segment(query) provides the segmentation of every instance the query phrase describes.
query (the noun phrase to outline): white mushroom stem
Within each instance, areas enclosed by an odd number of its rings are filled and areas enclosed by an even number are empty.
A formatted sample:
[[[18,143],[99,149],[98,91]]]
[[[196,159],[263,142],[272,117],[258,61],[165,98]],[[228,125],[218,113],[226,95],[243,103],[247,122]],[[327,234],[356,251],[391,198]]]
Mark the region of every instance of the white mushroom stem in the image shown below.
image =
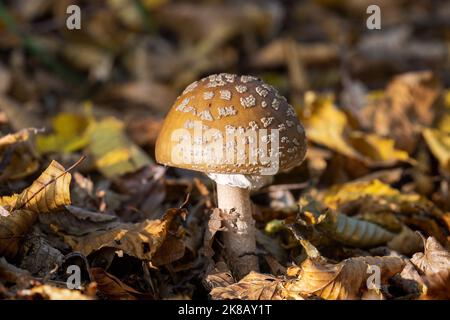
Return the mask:
[[[224,222],[227,232],[223,232],[223,240],[233,274],[239,279],[243,277],[251,271],[258,271],[259,269],[256,253],[255,222],[252,216],[252,205],[250,199],[250,190],[230,185],[217,184],[218,207],[226,212]]]

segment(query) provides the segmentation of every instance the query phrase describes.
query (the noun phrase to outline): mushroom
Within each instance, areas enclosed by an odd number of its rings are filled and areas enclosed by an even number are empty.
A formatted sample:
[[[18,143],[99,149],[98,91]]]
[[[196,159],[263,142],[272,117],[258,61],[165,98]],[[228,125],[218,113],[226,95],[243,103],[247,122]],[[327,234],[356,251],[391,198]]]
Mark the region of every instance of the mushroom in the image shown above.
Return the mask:
[[[284,97],[280,95],[275,88],[252,76],[221,73],[208,76],[189,85],[177,99],[166,117],[156,142],[156,161],[165,165],[204,172],[216,182],[218,206],[224,213],[224,223],[227,231],[223,233],[223,241],[228,261],[235,276],[241,278],[251,271],[258,271],[258,259],[256,253],[255,222],[252,216],[252,206],[250,198],[250,191],[261,187],[271,181],[272,176],[281,171],[286,171],[300,164],[304,159],[306,151],[306,141],[304,128],[299,121],[294,110]]]

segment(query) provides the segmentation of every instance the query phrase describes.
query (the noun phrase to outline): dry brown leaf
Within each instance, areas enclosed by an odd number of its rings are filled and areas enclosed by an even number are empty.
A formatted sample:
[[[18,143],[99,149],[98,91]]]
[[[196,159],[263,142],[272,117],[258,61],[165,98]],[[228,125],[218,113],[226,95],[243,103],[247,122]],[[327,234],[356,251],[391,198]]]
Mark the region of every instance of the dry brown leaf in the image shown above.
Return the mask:
[[[235,283],[236,282],[232,275],[231,271],[227,265],[224,261],[219,261],[213,265],[210,271],[209,270],[203,280],[205,287],[209,290],[218,287],[226,287]]]
[[[338,213],[334,218],[329,220],[323,224],[319,224],[325,229],[332,233],[332,238],[344,244],[351,245],[357,247],[371,247],[387,243],[389,241],[394,238],[394,234],[376,224],[367,221],[361,220]],[[333,216],[331,213],[329,216]]]
[[[421,239],[419,235],[406,226],[403,226],[401,232],[399,233],[386,244],[391,249],[405,255],[410,255],[423,249],[423,244]]]
[[[93,300],[93,298],[87,295],[81,293],[80,291],[67,289],[65,288],[60,288],[45,284],[39,285],[34,287],[29,290],[18,291],[18,297],[22,299],[27,299],[34,300],[32,299],[40,300],[44,299],[45,300]]]
[[[39,132],[39,130],[34,128],[27,128],[11,134],[6,135],[0,138],[0,154],[2,158],[2,168],[0,176],[0,180],[13,180],[25,177],[35,172],[39,166],[36,153],[29,140],[31,136]]]
[[[5,216],[0,214],[0,253],[8,257],[12,257],[16,255],[24,236],[29,230],[35,221],[38,213],[48,213],[70,203],[70,196],[69,187],[71,176],[58,162],[52,161],[48,168],[35,180],[31,186],[25,189],[22,193],[11,196],[5,196],[0,198],[0,205],[7,207],[12,212]]]
[[[145,260],[151,260],[156,252],[161,246],[166,239],[170,227],[175,216],[184,214],[184,209],[169,209],[162,219],[148,220],[138,223],[124,223],[119,225],[115,228],[110,230],[93,232],[86,235],[77,237],[75,236],[63,235],[65,242],[71,246],[74,250],[79,251],[86,256],[93,252],[105,247],[111,247],[118,250],[122,250],[127,254]]]
[[[21,285],[27,285],[30,280],[32,279],[30,273],[27,271],[19,268],[11,264],[2,256],[0,259],[0,283],[13,283]]]
[[[438,242],[432,236],[427,238],[425,244],[425,249],[424,253],[417,253],[412,257],[411,262],[420,270],[425,274],[430,273],[438,272],[444,270],[450,270],[450,252],[447,250]]]
[[[402,270],[404,266],[402,259],[395,257],[357,257],[344,260],[336,264],[327,262],[322,259],[314,259],[308,258],[302,264],[300,273],[297,280],[293,280],[285,286],[288,295],[301,293],[307,295],[314,295],[329,300],[360,299],[362,293],[365,289],[367,279],[373,273],[368,271],[368,266],[376,266],[380,268],[381,283],[385,283],[388,279]]]
[[[51,246],[43,235],[33,232],[27,236],[20,251],[19,266],[24,269],[29,271],[33,275],[39,277],[44,277],[49,275],[56,267],[60,267],[63,261],[64,256],[59,250]]]
[[[68,205],[62,210],[58,210],[58,212],[50,213],[39,216],[39,221],[44,224],[51,225],[61,231],[69,235],[82,236],[96,231],[112,229],[121,225],[116,216],[107,214],[89,211],[79,207]]]
[[[171,235],[162,244],[155,253],[152,259],[152,266],[160,266],[172,263],[180,259],[184,256],[186,247],[183,240]]]
[[[29,210],[15,210],[7,216],[0,216],[0,256],[4,256],[9,258],[15,257],[25,236],[28,232],[36,220],[37,216],[36,213]]]
[[[65,170],[63,166],[57,162],[53,160],[44,172],[33,182],[31,186],[27,188],[19,194],[8,197],[0,197],[0,204],[7,206],[12,209],[24,209],[32,211],[36,213],[47,213],[62,208],[62,207],[71,203],[69,186],[71,179],[71,174]]]
[[[283,300],[283,285],[282,280],[271,275],[256,273],[258,272],[251,272],[237,283],[224,287],[214,287],[210,293],[212,299],[217,300],[238,299],[245,300]]]
[[[100,292],[107,297],[114,300],[130,300],[145,299],[147,300],[154,299],[153,295],[140,292],[127,285],[120,280],[116,277],[111,274],[100,268],[90,268],[90,272],[94,278],[95,282],[97,283],[97,287]]]
[[[417,253],[410,259],[401,274],[400,282],[407,292],[413,293],[420,299],[426,300],[433,299],[443,299],[448,300],[450,297],[450,266],[449,252],[444,248],[433,238],[429,237],[425,242],[425,246],[424,253]]]
[[[420,126],[431,126],[436,115],[436,111],[434,105],[440,92],[440,84],[436,76],[431,71],[421,71],[402,74],[396,77],[391,81],[386,89],[386,93],[381,105],[367,106],[369,115],[366,115],[367,118],[373,118],[374,131],[382,136],[388,136],[393,137],[398,147],[411,153],[414,149],[420,136]]]

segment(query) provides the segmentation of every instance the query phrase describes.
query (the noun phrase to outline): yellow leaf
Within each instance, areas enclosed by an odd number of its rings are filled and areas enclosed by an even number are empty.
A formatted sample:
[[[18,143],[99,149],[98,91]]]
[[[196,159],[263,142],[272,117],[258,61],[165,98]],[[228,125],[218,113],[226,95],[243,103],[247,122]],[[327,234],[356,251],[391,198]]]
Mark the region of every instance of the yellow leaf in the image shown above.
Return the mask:
[[[409,154],[405,151],[396,149],[394,145],[394,140],[386,138],[383,138],[377,135],[373,134],[367,134],[360,132],[352,132],[350,138],[350,142],[355,149],[366,157],[375,162],[386,162],[405,161],[409,160]]]
[[[432,153],[438,160],[442,168],[446,170],[450,170],[450,166],[449,162],[450,156],[450,134],[446,132],[437,129],[433,129],[427,128],[422,132],[426,142]]]
[[[352,182],[334,186],[321,194],[320,198],[326,206],[336,209],[354,201],[360,201],[363,206],[372,208],[372,211],[388,211],[401,212],[409,210],[413,212],[427,211],[437,216],[443,215],[438,208],[430,201],[418,194],[414,193],[405,194],[376,179],[370,181]]]
[[[137,146],[129,140],[124,131],[123,123],[114,118],[107,118],[90,126],[90,141],[89,148],[94,157],[97,168],[107,177],[113,177],[136,171],[144,166],[152,163],[151,159]]]
[[[49,135],[41,135],[36,138],[37,150],[43,154],[51,152],[59,152],[68,153],[82,149],[88,144],[89,140],[86,130],[91,120],[88,116],[72,113],[61,113],[52,119],[52,124],[54,133]]]
[[[315,143],[325,146],[330,149],[353,159],[356,159],[370,165],[388,163],[399,161],[405,161],[409,160],[409,156],[407,152],[395,148],[393,140],[381,137],[374,134],[368,134],[354,130],[346,114],[335,106],[332,97],[324,97],[316,96],[313,92],[308,92],[305,96],[305,105],[300,110],[300,119],[305,126],[308,139]]]
[[[47,213],[60,208],[71,203],[70,194],[70,188],[71,174],[65,171],[64,166],[53,160],[48,167],[38,178],[33,184],[17,196],[17,198],[14,208],[23,208],[38,213]]]
[[[355,150],[351,146],[347,138],[349,125],[346,115],[335,106],[331,97],[317,97],[310,91],[306,96],[307,104],[300,113],[301,115],[300,119],[305,126],[308,139],[314,142],[325,146],[335,151],[350,157],[362,160],[362,156]]]

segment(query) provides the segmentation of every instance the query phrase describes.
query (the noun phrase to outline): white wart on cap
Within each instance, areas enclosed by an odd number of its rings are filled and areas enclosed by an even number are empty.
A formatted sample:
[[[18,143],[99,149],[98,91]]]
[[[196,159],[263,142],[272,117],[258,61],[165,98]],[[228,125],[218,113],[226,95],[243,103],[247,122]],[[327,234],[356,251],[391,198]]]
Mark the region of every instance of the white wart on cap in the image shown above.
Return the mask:
[[[265,156],[274,156],[278,159],[277,172],[288,170],[300,164],[304,159],[306,151],[306,141],[304,128],[299,121],[294,110],[284,97],[280,95],[275,88],[252,76],[228,74],[224,73],[211,75],[189,85],[177,99],[166,117],[156,143],[156,161],[165,165],[216,174],[258,175],[273,164],[262,161],[260,157],[265,151]],[[174,150],[184,154],[188,153],[190,161],[174,161]],[[239,132],[247,136],[242,142],[227,139],[228,135],[236,134],[240,137]],[[273,148],[275,132],[278,128],[278,148]],[[202,130],[202,136],[195,135],[195,128]],[[227,156],[227,152],[234,154],[233,160]],[[218,141],[222,143],[220,148],[222,152],[218,152]],[[256,133],[257,141],[254,141],[252,132]],[[239,143],[243,143],[245,148],[239,148]],[[255,151],[257,155],[257,161],[254,161]],[[180,134],[180,129],[187,130]]]

